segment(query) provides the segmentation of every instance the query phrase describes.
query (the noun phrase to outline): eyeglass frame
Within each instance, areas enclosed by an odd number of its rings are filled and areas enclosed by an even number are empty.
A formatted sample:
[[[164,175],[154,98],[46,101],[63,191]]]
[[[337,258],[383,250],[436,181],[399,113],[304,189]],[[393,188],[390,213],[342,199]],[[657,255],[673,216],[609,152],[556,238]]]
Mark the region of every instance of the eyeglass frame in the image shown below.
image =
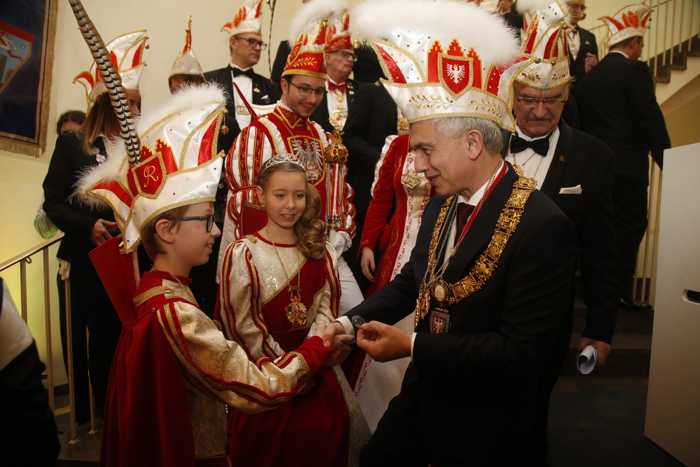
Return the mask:
[[[341,55],[344,60],[348,60],[353,62],[354,63],[358,61],[358,57],[357,56],[354,52],[342,49],[337,49],[339,50],[334,50],[326,53],[329,55],[333,54],[337,54]]]
[[[561,95],[559,96],[555,96],[544,98],[535,97],[529,96],[517,96],[515,99],[523,105],[529,108],[534,108],[540,103],[546,107],[549,108],[553,107],[556,104],[564,104],[567,100]]]
[[[206,229],[207,233],[211,233],[214,223],[214,214],[203,216],[179,216],[174,219],[180,221],[206,221]]]
[[[254,38],[250,37],[240,37],[236,36],[235,39],[245,41],[251,48],[255,48],[258,47],[262,50],[266,49],[268,45],[266,42],[258,40]]]
[[[300,93],[307,97],[312,94],[316,97],[322,98],[326,94],[327,90],[324,88],[318,87],[320,88],[313,88],[309,86],[300,86],[296,84],[290,80],[288,80],[288,84],[298,89]]]

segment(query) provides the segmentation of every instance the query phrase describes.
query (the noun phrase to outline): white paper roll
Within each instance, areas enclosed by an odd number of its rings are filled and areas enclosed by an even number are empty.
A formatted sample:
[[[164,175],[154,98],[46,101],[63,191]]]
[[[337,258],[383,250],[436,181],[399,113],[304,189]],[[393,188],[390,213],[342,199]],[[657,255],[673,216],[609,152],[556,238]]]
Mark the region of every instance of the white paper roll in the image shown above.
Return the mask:
[[[591,345],[587,345],[579,355],[577,359],[577,368],[580,373],[584,375],[588,375],[593,371],[596,365],[597,359],[597,350]]]

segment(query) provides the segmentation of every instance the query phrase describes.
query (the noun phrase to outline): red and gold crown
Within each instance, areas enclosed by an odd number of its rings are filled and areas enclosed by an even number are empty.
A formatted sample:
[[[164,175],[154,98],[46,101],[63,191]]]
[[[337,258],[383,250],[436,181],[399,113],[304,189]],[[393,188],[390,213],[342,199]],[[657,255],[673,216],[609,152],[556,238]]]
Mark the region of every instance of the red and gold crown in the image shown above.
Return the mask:
[[[262,8],[263,0],[244,0],[243,5],[239,8],[231,21],[222,26],[222,31],[227,31],[231,37],[244,33],[256,33],[260,34],[262,29]]]
[[[352,50],[353,48],[352,37],[350,31],[350,16],[348,10],[343,10],[333,14],[329,19],[328,24],[326,50],[328,53],[340,50]]]
[[[141,242],[141,229],[156,216],[168,210],[181,206],[214,201],[221,174],[223,152],[216,154],[217,138],[226,100],[223,91],[214,85],[187,88],[175,95],[157,111],[142,116],[137,129],[140,145],[140,158],[136,161],[129,161],[123,146],[111,149],[108,160],[81,177],[78,188],[79,193],[88,195],[109,205],[123,234],[125,251],[132,251]]]
[[[192,20],[190,16],[186,32],[185,43],[182,50],[176,59],[171,69],[170,76],[179,75],[190,75],[203,76],[203,70],[201,65],[195,56],[192,50]]]
[[[303,75],[327,79],[324,55],[328,38],[328,23],[331,16],[347,9],[347,2],[343,0],[312,0],[300,8],[292,21],[290,31],[290,44],[293,44],[284,69],[281,76],[294,75]]]
[[[387,78],[383,84],[409,123],[435,118],[459,116],[485,118],[504,128],[512,129],[514,125],[511,112],[513,75],[519,72],[519,68],[509,66],[518,55],[518,44],[514,35],[500,18],[477,6],[442,0],[427,2],[423,0],[388,0],[380,2],[368,2],[351,9],[353,33],[371,41]]]
[[[143,53],[147,45],[148,36],[145,29],[119,36],[105,45],[114,68],[121,78],[122,85],[124,89],[138,90],[145,63],[143,61]],[[94,61],[89,71],[83,71],[74,78],[73,82],[78,82],[83,85],[86,91],[88,106],[92,105],[99,95],[108,92]]]
[[[536,2],[522,2],[537,8],[526,12],[528,19],[521,46],[521,57],[518,62],[528,63],[526,67],[516,76],[516,81],[530,87],[541,89],[554,88],[568,83],[571,79],[569,68],[569,50],[566,35],[565,13],[557,1],[547,0]],[[520,10],[520,1],[517,6]]]
[[[652,10],[648,5],[640,4],[632,4],[624,7],[613,16],[604,16],[598,19],[608,27],[609,32],[608,45],[611,47],[618,43],[635,36],[643,36],[649,26]]]

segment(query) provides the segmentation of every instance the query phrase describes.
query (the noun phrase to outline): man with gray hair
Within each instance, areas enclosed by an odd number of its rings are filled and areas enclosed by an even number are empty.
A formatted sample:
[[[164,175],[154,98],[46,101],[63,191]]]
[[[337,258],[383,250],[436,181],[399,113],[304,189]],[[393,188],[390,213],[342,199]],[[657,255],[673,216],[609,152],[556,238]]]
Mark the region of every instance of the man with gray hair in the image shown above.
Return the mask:
[[[484,466],[529,464],[536,459],[538,444],[533,435],[539,385],[545,375],[547,357],[571,322],[571,289],[576,256],[573,225],[551,200],[534,189],[534,181],[523,177],[502,158],[502,129],[512,129],[512,116],[508,105],[511,81],[518,68],[503,70],[498,64],[509,63],[518,52],[517,42],[499,18],[473,6],[444,1],[389,0],[365,3],[351,13],[368,37],[380,38],[373,44],[390,75],[384,85],[410,123],[410,144],[416,158],[416,170],[425,173],[436,194],[426,208],[411,259],[391,283],[325,329],[326,336],[356,331],[357,345],[379,362],[411,356],[400,393],[392,400],[363,453],[361,465],[461,465]],[[414,312],[415,332],[408,334],[390,325]]]

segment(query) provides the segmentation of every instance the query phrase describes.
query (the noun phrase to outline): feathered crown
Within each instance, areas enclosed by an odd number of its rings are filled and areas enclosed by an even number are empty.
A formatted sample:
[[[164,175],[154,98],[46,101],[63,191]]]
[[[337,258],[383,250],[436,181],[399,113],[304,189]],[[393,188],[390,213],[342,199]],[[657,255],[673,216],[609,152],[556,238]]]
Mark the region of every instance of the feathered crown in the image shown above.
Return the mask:
[[[294,75],[303,75],[327,79],[324,55],[327,39],[328,18],[335,12],[340,12],[347,9],[347,2],[340,0],[313,0],[300,8],[291,23],[289,44],[293,44],[284,69],[281,76]]]
[[[237,11],[232,20],[222,26],[222,31],[228,31],[230,36],[235,36],[244,33],[261,33],[262,27],[262,16],[261,18],[263,0],[244,0],[244,2]]]
[[[171,69],[170,76],[177,75],[190,75],[203,76],[203,70],[199,62],[192,51],[192,18],[190,17],[188,21],[188,25],[186,30],[185,43],[182,50],[176,59]]]
[[[124,238],[124,250],[131,251],[141,242],[141,229],[156,216],[170,209],[185,205],[214,201],[221,174],[223,152],[216,154],[217,138],[226,101],[223,91],[214,84],[187,88],[175,95],[159,109],[141,117],[138,125],[141,159],[137,164],[128,164],[121,146],[110,148],[110,156],[107,161],[88,172],[79,181],[78,192],[98,199],[110,206]]]
[[[613,16],[604,16],[598,19],[608,27],[610,35],[608,41],[610,47],[632,37],[639,36],[643,36],[649,26],[652,10],[649,6],[642,4],[632,4],[624,7]]]
[[[528,14],[528,19],[521,47],[521,56],[518,62],[528,63],[526,67],[516,76],[516,81],[531,87],[542,89],[554,88],[568,83],[571,79],[569,68],[569,51],[566,37],[565,22],[566,15],[557,1],[548,0],[530,1],[525,2],[521,0],[518,4],[518,9]]]
[[[110,60],[115,70],[119,74],[123,89],[138,90],[145,63],[143,61],[143,53],[147,45],[148,36],[145,30],[141,30],[122,35],[115,38],[105,46]],[[88,107],[94,103],[98,96],[106,92],[105,79],[94,61],[90,70],[81,72],[74,78],[73,82],[78,82],[85,87]]]
[[[352,50],[353,48],[352,37],[350,33],[350,16],[348,10],[343,10],[335,13],[329,18],[327,34],[326,48],[326,52],[331,52],[341,50]]]
[[[513,32],[507,28],[502,19],[477,6],[450,1],[388,0],[380,2],[368,2],[351,9],[353,35],[371,40],[387,79],[383,84],[409,122],[443,117],[466,116],[488,119],[504,128],[512,129],[514,124],[510,110],[512,77],[520,70],[516,67],[508,67],[518,54],[518,44]]]

